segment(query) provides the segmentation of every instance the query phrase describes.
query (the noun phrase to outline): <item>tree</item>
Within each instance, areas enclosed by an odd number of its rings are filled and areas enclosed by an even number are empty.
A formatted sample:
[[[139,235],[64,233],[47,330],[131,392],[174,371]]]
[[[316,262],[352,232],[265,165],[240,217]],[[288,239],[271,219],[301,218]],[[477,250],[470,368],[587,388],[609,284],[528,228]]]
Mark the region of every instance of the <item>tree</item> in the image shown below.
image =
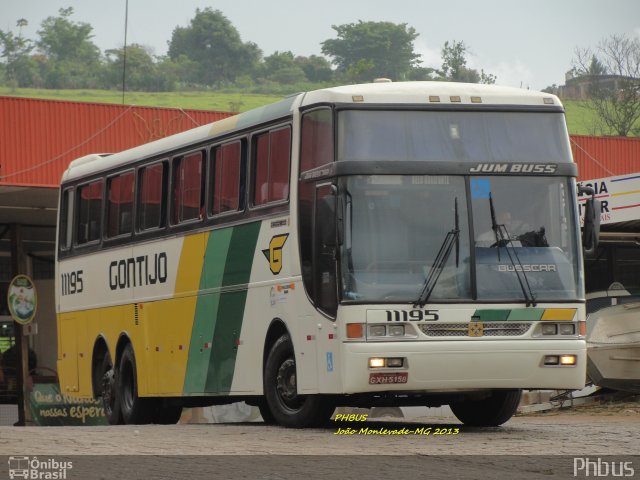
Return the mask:
[[[91,41],[93,28],[90,24],[82,22],[73,22],[70,18],[73,14],[73,7],[59,9],[59,17],[47,17],[41,24],[41,28],[38,32],[40,38],[36,43],[38,48],[48,59],[45,77],[45,86],[52,88],[75,88],[96,86],[101,66],[100,49]]]
[[[25,19],[19,19],[16,25],[19,29],[19,33],[17,37],[10,31],[5,32],[0,30],[0,45],[2,49],[0,56],[5,59],[4,75],[7,82],[17,87],[29,87],[37,85],[40,80],[37,62],[31,57],[31,53],[34,48],[33,44],[30,40],[23,38],[21,32],[23,27],[29,25]]]
[[[295,62],[304,72],[307,79],[311,82],[328,82],[332,80],[333,76],[333,70],[331,69],[331,65],[329,61],[323,57],[315,55],[308,56],[310,57],[299,56],[295,58]]]
[[[454,40],[450,43],[446,41],[441,51],[442,64],[440,74],[442,80],[456,82],[494,84],[496,80],[496,76],[484,72],[484,70],[479,71],[467,67],[467,58],[468,48],[463,41],[456,41]]]
[[[237,76],[252,72],[261,56],[262,52],[257,45],[251,42],[243,43],[238,31],[220,11],[208,7],[203,10],[197,9],[195,16],[188,27],[175,27],[169,45],[168,55],[172,60],[176,60],[183,55],[197,64],[196,70],[193,77],[186,79],[192,83],[208,85],[232,82]]]
[[[336,65],[338,71],[353,81],[369,81],[376,77],[388,77],[394,80],[402,80],[419,62],[420,55],[415,53],[413,43],[418,35],[413,27],[409,27],[405,24],[395,24],[388,22],[368,22],[358,21],[358,23],[345,24],[332,27],[336,32],[338,38],[325,40],[322,44],[322,53],[332,58],[332,63]]]
[[[153,58],[147,48],[137,44],[133,44],[127,47],[126,54],[126,77],[125,82],[126,88],[130,90],[147,91],[160,91],[164,90],[158,81],[157,68]],[[124,48],[112,49],[105,51],[107,64],[105,76],[108,87],[120,87],[122,83],[124,56]]]
[[[271,55],[264,58],[264,62],[261,69],[264,77],[268,80],[273,81],[278,83],[289,84],[305,81],[306,77],[304,71],[295,63],[295,59],[293,53],[289,51],[283,52],[276,51]]]
[[[611,133],[621,136],[640,133],[640,40],[626,35],[612,35],[599,43],[595,50],[576,48],[573,72],[575,76],[584,77],[589,83],[587,106],[597,114],[600,124],[597,128],[603,133]]]

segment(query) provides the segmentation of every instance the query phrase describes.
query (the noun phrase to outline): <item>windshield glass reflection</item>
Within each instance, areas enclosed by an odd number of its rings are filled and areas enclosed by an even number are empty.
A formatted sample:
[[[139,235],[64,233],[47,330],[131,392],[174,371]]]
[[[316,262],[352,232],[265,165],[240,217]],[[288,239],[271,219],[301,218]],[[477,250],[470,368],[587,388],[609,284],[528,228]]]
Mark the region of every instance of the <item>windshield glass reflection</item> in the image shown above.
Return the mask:
[[[464,179],[460,177],[442,176],[389,176],[354,176],[343,180],[342,190],[345,194],[345,239],[340,257],[343,275],[342,299],[356,301],[417,302],[440,250],[450,231],[455,228],[456,201],[460,223],[460,231],[455,249],[441,265],[441,271],[429,299],[471,299],[469,265],[469,240]]]

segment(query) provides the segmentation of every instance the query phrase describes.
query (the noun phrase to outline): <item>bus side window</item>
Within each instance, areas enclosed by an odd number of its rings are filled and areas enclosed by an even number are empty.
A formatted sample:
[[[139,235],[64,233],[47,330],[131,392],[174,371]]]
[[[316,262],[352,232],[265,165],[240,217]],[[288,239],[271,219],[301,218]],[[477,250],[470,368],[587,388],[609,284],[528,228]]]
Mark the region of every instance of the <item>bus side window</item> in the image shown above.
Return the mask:
[[[110,238],[131,233],[132,229],[132,224],[131,219],[133,208],[134,176],[134,172],[130,171],[110,178],[109,177],[107,185],[107,222],[106,235]]]
[[[79,188],[78,203],[78,210],[76,218],[77,224],[77,244],[82,244],[98,240],[100,239],[100,231],[102,207],[103,187],[102,179]]]
[[[165,192],[166,186],[166,161],[140,168],[139,174],[138,195],[137,222],[140,230],[147,230],[161,227],[165,225],[164,221],[166,208]]]
[[[302,119],[301,136],[300,161],[300,172],[305,172],[332,162],[334,157],[333,150],[333,132],[332,111],[328,108],[321,108],[304,114]]]
[[[253,205],[261,205],[287,199],[289,194],[289,175],[291,144],[291,130],[289,126],[259,134],[254,139],[253,170]]]
[[[172,219],[174,224],[180,223],[201,218],[202,213],[203,173],[203,152],[195,152],[174,160],[173,189],[172,195],[173,205]]]
[[[239,140],[214,148],[212,152],[212,166],[210,170],[211,182],[211,188],[210,215],[217,215],[222,213],[236,211],[243,208],[241,201],[242,195],[241,185],[244,179],[244,165],[242,161],[242,144]]]
[[[62,197],[59,224],[59,246],[61,250],[67,250],[71,247],[73,219],[73,196],[74,190],[70,188],[64,190]]]

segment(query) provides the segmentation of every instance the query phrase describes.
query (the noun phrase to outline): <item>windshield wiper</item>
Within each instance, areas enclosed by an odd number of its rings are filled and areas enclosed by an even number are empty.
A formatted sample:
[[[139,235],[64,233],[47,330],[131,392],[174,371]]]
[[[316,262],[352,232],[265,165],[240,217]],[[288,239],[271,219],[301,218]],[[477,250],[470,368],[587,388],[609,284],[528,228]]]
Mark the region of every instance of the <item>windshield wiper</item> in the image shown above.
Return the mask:
[[[428,301],[449,258],[454,245],[456,246],[456,267],[458,267],[459,261],[459,221],[457,197],[456,196],[454,211],[454,228],[447,233],[435,258],[428,276],[426,278],[418,300],[413,304],[414,308],[418,307],[422,308]]]
[[[489,193],[489,201],[492,227],[497,241],[490,247],[498,247],[498,261],[500,261],[500,248],[504,247],[512,265],[525,299],[527,307],[531,306],[535,307],[537,304],[522,263],[519,258],[509,232],[504,224],[497,224],[496,217],[491,193]],[[522,273],[523,282],[520,275]],[[520,266],[519,271],[517,266]],[[513,253],[512,257],[511,249]]]

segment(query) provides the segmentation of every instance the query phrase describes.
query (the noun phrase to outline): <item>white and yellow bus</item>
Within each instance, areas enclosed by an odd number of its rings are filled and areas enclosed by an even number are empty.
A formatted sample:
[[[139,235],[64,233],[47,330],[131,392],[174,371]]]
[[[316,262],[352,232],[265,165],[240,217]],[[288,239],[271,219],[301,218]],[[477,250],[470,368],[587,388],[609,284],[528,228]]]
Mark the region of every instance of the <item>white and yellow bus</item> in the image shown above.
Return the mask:
[[[57,258],[58,367],[62,391],[80,397],[102,397],[110,423],[176,423],[182,408],[243,401],[259,407],[265,421],[298,428],[327,421],[336,406],[449,405],[460,420],[469,425],[500,425],[514,414],[522,389],[575,389],[584,386],[586,365],[584,291],[575,176],[562,105],[554,95],[492,86],[429,82],[363,84],[325,89],[292,96],[278,103],[112,155],[90,155],[71,162],[61,181]]]

